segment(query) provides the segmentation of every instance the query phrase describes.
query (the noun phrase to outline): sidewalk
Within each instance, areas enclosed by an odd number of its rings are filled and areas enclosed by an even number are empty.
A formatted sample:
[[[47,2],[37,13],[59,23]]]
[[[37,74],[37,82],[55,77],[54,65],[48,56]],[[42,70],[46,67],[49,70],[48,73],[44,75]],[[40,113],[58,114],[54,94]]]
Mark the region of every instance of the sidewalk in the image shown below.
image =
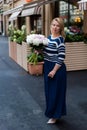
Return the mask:
[[[67,73],[67,116],[63,118],[55,125],[50,125],[46,124],[48,118],[46,118],[44,114],[45,106],[44,90],[43,75],[41,76],[33,76],[29,75],[26,71],[13,61],[8,55],[8,39],[5,37],[0,36],[0,130],[87,130],[87,70],[82,71],[68,72]]]

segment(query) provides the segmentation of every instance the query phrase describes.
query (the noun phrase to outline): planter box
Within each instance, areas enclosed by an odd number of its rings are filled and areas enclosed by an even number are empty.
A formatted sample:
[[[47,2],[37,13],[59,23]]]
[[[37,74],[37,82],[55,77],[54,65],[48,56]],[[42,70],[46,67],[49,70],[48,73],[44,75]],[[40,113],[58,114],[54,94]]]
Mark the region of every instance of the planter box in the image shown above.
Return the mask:
[[[9,57],[11,57],[11,42],[9,37],[8,40],[8,45],[9,53]]]
[[[9,41],[9,55],[13,60],[17,62],[17,43],[15,42]]]
[[[26,42],[22,42],[22,67],[27,71],[28,71],[27,62],[27,55],[30,54],[31,50],[31,49],[27,43]]]
[[[43,66],[44,62],[39,62],[39,63],[35,65],[30,63],[28,65],[28,70],[31,75],[42,75],[43,73]]]
[[[82,70],[83,70],[87,69],[87,44],[85,44],[82,42],[74,42],[70,43],[66,43],[66,54],[65,63],[67,67],[67,71]],[[29,71],[30,74],[32,74],[35,72],[31,72],[28,66],[27,60],[27,56],[30,52],[30,48],[31,49],[27,44],[28,43],[23,42],[22,45],[15,43],[17,42],[11,42],[9,39],[9,56],[22,67],[27,71]],[[44,72],[39,73],[41,74]],[[38,75],[38,72],[37,73]]]
[[[13,60],[13,45],[11,41],[9,41],[9,58],[10,56]]]
[[[28,71],[27,62],[27,56],[30,52],[31,49],[26,42],[23,42],[22,45],[15,43],[17,42],[11,42],[9,39],[9,55],[16,63],[17,61],[17,65],[18,64],[22,67],[27,71]]]
[[[22,45],[18,44],[17,45],[17,62],[22,68]]]
[[[66,57],[65,62],[67,67],[67,71],[78,70],[83,70],[87,69],[87,44],[85,44],[82,42],[74,42],[70,43],[66,43]]]

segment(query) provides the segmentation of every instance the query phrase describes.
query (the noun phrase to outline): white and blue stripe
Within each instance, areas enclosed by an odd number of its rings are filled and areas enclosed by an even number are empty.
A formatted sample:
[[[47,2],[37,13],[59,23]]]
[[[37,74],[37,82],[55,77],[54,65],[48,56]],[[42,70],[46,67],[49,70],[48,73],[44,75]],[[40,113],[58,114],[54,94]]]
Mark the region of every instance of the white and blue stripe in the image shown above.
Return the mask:
[[[45,60],[57,63],[57,64],[62,65],[63,61],[64,63],[65,55],[65,47],[64,38],[61,36],[56,38],[52,38],[51,34],[48,38],[48,47],[47,45],[44,49],[44,60]]]

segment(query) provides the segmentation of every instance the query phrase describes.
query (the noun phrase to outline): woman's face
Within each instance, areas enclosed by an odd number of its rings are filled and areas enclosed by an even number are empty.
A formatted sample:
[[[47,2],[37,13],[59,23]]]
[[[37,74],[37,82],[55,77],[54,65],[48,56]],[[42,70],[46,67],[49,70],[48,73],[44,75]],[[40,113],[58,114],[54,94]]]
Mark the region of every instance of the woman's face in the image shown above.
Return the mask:
[[[51,25],[51,33],[54,34],[60,34],[60,26],[58,22],[54,20]]]

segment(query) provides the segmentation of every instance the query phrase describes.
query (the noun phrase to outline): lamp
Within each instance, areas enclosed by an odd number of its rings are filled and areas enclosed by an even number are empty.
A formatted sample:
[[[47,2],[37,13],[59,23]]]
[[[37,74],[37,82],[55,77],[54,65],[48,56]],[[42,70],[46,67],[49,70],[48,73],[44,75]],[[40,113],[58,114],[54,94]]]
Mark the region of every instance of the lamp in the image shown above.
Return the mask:
[[[33,0],[26,0],[26,2],[31,2]]]

